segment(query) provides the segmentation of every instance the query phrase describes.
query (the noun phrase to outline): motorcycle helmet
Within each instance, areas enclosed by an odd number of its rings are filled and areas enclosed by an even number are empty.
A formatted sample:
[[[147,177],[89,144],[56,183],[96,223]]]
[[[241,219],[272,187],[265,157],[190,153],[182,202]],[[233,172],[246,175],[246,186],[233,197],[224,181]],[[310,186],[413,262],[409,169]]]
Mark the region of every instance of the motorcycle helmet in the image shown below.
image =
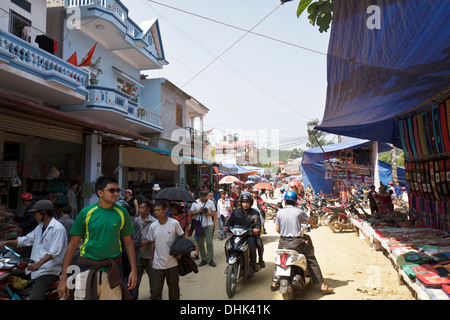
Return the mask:
[[[283,192],[285,191],[285,188],[281,188],[280,191]]]
[[[288,201],[297,202],[298,197],[296,192],[295,192],[291,190],[289,191],[287,191],[284,197],[284,200]]]
[[[116,202],[116,204],[124,208],[130,213],[132,209],[131,208],[129,204],[124,200],[120,200]]]
[[[247,201],[251,203],[252,206],[253,204],[253,195],[252,197],[251,193],[247,192],[243,192],[240,196],[239,199],[239,201],[240,205],[243,201]]]
[[[30,201],[34,198],[33,197],[31,193],[23,193],[20,197],[21,200]]]

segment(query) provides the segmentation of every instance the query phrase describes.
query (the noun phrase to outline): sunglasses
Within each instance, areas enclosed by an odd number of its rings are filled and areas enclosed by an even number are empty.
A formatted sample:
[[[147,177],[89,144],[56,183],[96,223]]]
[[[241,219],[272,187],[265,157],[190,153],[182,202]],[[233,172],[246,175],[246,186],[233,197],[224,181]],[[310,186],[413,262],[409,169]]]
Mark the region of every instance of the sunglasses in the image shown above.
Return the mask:
[[[118,188],[117,189],[115,188],[108,188],[110,189],[105,189],[102,191],[107,191],[112,194],[115,193],[121,193],[122,189]]]

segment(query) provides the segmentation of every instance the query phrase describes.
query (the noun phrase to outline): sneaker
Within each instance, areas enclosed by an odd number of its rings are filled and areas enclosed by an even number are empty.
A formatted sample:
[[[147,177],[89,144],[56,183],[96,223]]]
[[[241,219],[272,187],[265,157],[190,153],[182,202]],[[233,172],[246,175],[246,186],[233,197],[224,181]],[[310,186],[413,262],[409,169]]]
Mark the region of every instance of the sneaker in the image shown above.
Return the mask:
[[[259,264],[260,268],[265,268],[265,262],[264,261],[260,261]]]
[[[200,267],[205,265],[208,263],[206,261],[202,260],[199,264],[198,266]]]
[[[210,266],[215,267],[216,267],[216,264],[212,259],[209,263]]]

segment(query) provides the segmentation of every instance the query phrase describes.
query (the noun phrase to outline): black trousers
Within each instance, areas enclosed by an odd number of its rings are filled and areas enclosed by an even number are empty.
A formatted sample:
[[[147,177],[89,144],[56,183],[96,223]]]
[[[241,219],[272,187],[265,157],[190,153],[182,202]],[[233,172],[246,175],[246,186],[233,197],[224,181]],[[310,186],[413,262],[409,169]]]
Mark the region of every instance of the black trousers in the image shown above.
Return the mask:
[[[257,264],[256,251],[256,237],[252,236],[250,236],[247,238],[247,242],[249,247],[249,252],[251,261],[251,265],[253,269],[256,269]]]
[[[58,281],[59,277],[60,276],[52,275],[42,275],[34,280],[30,294],[29,300],[43,300],[45,299],[45,295],[50,286],[57,281]]]
[[[324,282],[324,279],[320,267],[316,258],[307,242],[304,238],[280,238],[278,249],[287,249],[294,250],[305,255],[308,263],[308,270],[311,276],[313,284],[320,284]]]

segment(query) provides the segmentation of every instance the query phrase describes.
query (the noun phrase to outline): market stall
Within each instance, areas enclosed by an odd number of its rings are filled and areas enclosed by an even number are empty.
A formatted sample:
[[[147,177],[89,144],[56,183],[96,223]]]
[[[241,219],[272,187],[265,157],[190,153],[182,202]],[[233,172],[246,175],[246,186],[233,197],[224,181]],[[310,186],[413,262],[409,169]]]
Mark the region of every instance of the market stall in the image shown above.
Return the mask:
[[[355,186],[368,186],[379,183],[378,153],[388,151],[392,149],[388,144],[374,142],[366,140],[359,140],[354,142],[326,145],[305,151],[303,157],[301,165],[304,186],[311,185],[315,193],[319,192],[326,194],[337,193],[344,203],[350,199],[350,187]]]
[[[403,282],[407,284],[416,294],[417,298],[424,300],[450,300],[450,234],[443,231],[425,227],[424,224],[418,223],[414,225],[409,221],[407,215],[395,212],[387,215],[366,217],[360,216],[352,219],[352,223],[357,228],[360,238],[366,239],[373,249],[383,251],[391,260]]]
[[[335,3],[328,55],[328,82],[327,99],[323,119],[316,129],[329,133],[388,143],[403,149],[405,156],[406,179],[410,189],[408,219],[398,228],[400,222],[394,219],[354,222],[355,226],[366,233],[375,244],[389,251],[389,255],[396,258],[395,262],[401,275],[407,274],[406,280],[417,289],[419,298],[438,299],[447,294],[445,270],[448,265],[431,257],[434,253],[446,255],[449,251],[448,235],[450,224],[449,195],[450,169],[449,156],[450,152],[449,83],[450,65],[448,61],[448,32],[441,32],[448,27],[448,3],[429,0],[388,0],[377,3],[379,15],[376,26],[369,23],[367,9],[374,4],[369,0],[349,0]],[[426,275],[408,273],[412,269],[402,262],[409,259],[419,265],[413,270]],[[406,226],[407,234],[399,231]],[[436,270],[437,264],[442,264],[442,269]],[[443,283],[432,282],[432,278]],[[401,15],[401,19],[392,18]],[[414,20],[414,28],[410,27]]]

